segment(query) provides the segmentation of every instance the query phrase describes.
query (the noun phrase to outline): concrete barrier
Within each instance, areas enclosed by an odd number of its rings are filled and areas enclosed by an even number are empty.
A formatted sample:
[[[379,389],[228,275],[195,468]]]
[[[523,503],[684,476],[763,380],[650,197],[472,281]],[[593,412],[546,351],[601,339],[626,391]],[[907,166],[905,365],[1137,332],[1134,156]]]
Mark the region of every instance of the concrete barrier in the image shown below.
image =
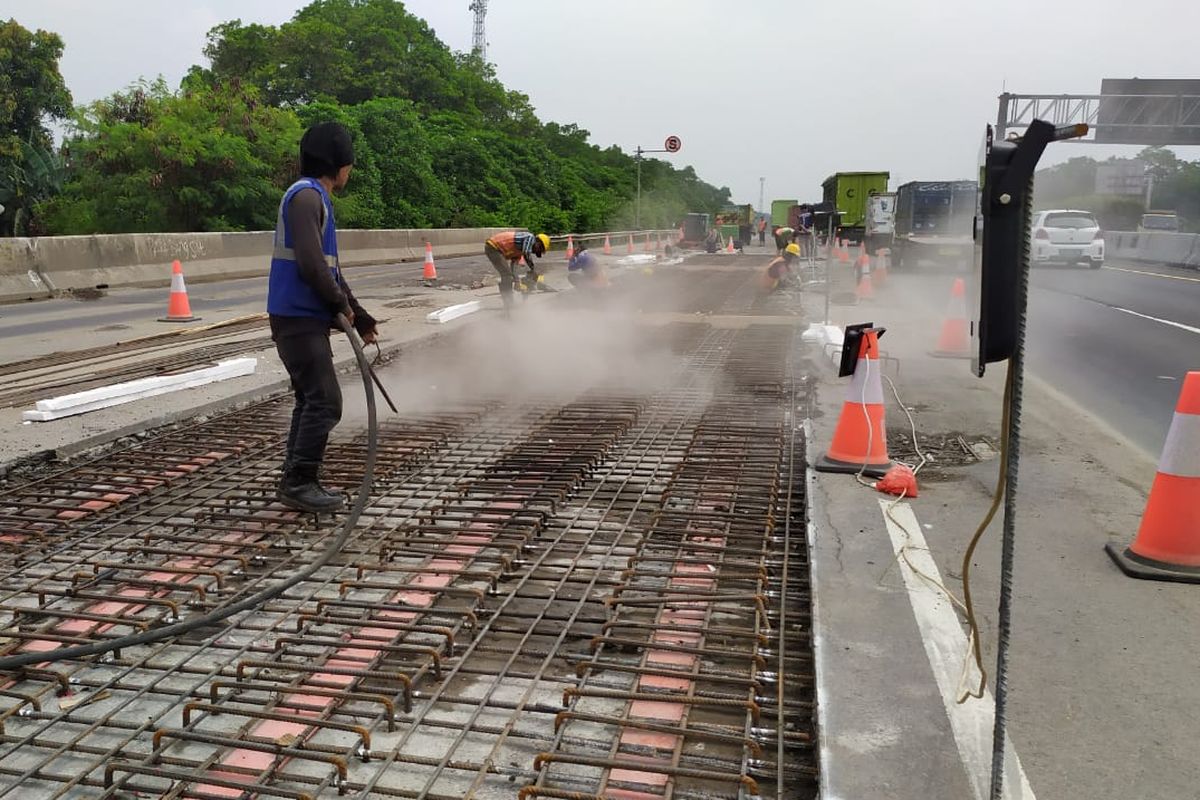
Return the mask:
[[[187,280],[194,283],[234,278],[265,276],[269,269],[273,232],[254,232],[174,234],[130,234],[0,239],[0,303],[45,298],[74,289],[101,287],[148,287],[169,285],[173,259],[184,263]],[[338,232],[341,260],[346,267],[423,260],[425,241],[431,241],[438,257],[450,257],[481,254],[484,240],[503,228],[475,229],[389,230],[346,230]]]
[[[45,298],[74,289],[169,286],[173,259],[183,262],[187,280],[191,283],[267,275],[274,234],[261,232],[128,234],[0,239],[0,303]],[[347,267],[423,260],[426,240],[432,243],[436,258],[481,255],[486,238],[507,228],[459,228],[451,229],[339,230],[340,263]],[[629,232],[612,233],[616,249],[619,235],[622,248]],[[645,235],[669,232],[633,232],[640,248]],[[581,235],[602,243],[604,233]]]
[[[0,239],[0,302],[14,302],[49,298],[53,292],[41,276],[35,250],[31,243],[37,240],[19,238]]]
[[[1107,257],[1141,262],[1200,268],[1200,235],[1154,231],[1141,231],[1135,232],[1111,231],[1105,233],[1106,251]]]

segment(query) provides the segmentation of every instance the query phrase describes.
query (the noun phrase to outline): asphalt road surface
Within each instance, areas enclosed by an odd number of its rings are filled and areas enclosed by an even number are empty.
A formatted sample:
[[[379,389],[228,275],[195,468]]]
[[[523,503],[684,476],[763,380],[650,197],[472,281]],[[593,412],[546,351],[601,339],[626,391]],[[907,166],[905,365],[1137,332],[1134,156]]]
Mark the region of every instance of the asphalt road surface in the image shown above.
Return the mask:
[[[1200,272],[1155,265],[1112,263],[1101,269],[1035,267],[1032,275],[1029,327],[1029,363],[1032,370],[1156,457],[1160,451],[1186,371],[1200,369]]]
[[[133,320],[152,319],[166,312],[167,290],[162,288],[112,290],[95,299],[65,298],[0,306],[0,337],[77,332],[81,334],[111,325],[118,325]],[[195,315],[216,320],[265,310],[267,278],[263,277],[188,284],[190,306]],[[406,263],[347,268],[346,273],[351,288],[361,301],[394,299],[422,283],[422,263]],[[490,263],[482,256],[444,259],[437,262],[439,285],[460,286],[495,275]],[[560,253],[546,258],[549,269],[562,268]],[[61,349],[74,349],[87,345],[70,343],[65,337]]]

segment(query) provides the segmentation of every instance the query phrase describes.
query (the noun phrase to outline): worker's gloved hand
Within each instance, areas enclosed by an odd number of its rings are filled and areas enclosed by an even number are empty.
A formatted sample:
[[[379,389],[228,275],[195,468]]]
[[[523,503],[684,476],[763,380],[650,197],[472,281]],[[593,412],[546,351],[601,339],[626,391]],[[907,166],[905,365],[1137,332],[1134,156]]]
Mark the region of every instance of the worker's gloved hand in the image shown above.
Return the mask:
[[[365,342],[369,343],[374,340],[376,332],[377,320],[364,310],[361,310],[359,314],[350,316],[351,323]]]

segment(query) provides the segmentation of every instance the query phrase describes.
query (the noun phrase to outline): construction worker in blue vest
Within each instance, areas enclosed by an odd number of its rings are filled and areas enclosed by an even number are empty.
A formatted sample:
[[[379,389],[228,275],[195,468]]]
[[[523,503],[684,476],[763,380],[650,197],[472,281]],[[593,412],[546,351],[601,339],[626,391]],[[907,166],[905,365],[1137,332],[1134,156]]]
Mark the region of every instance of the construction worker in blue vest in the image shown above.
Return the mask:
[[[570,284],[577,289],[583,290],[605,288],[609,286],[609,280],[603,267],[595,257],[587,250],[585,242],[580,240],[572,257],[568,263],[567,277]]]
[[[277,493],[280,502],[290,508],[315,513],[338,511],[345,504],[342,495],[325,490],[319,483],[319,473],[330,433],[342,417],[342,399],[329,337],[342,313],[366,343],[377,341],[376,320],[360,305],[346,283],[339,266],[336,229],[331,194],[345,188],[355,158],[349,132],[340,124],[329,122],[312,125],[300,138],[300,178],[286,190],[280,203],[270,269],[267,307],[273,341],[291,380],[295,398],[284,463]]]

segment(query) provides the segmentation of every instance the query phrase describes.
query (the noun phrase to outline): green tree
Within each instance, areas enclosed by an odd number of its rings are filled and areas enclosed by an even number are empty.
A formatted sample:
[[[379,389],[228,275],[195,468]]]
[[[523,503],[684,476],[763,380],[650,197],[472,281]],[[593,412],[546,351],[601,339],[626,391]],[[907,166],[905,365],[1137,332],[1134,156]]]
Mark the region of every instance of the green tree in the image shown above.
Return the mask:
[[[12,19],[0,24],[0,194],[0,203],[6,207],[0,218],[0,234],[11,235],[22,233],[31,208],[61,181],[61,166],[50,152],[52,142],[47,120],[65,118],[71,111],[71,98],[58,67],[64,44],[57,34],[39,30],[33,33]]]
[[[279,194],[294,174],[296,142],[305,125],[336,120],[351,130],[356,150],[355,172],[346,192],[333,200],[341,227],[521,226],[559,233],[633,224],[635,160],[617,148],[592,145],[588,132],[573,124],[541,123],[526,95],[500,84],[493,67],[472,55],[454,54],[396,0],[315,0],[279,27],[228,21],[210,30],[205,51],[210,65],[192,67],[177,94],[158,84],[142,84],[80,111],[65,153],[74,174],[61,195],[41,204],[44,217],[56,232],[272,228]],[[729,192],[702,182],[690,167],[679,171],[663,161],[644,161],[643,224],[673,225],[685,211],[714,211],[729,201]]]
[[[11,235],[41,235],[44,231],[44,226],[31,212],[38,204],[48,200],[62,190],[67,174],[65,162],[53,148],[22,141],[20,158],[11,160],[0,176],[0,205],[4,206],[11,222]]]
[[[63,146],[75,174],[60,195],[38,209],[56,233],[246,230],[274,228],[279,192],[296,174],[296,147],[301,131],[295,114],[260,104],[253,89],[232,84],[173,93],[160,81],[143,83],[82,110],[75,120],[76,132]]]
[[[322,98],[350,106],[377,97],[403,98],[432,107],[462,107],[461,96],[453,82],[459,67],[451,53],[433,34],[424,21],[406,12],[402,3],[391,0],[316,0],[278,28],[258,25],[243,26],[239,19],[211,29],[205,53],[212,63],[211,74],[220,80],[240,76],[258,85],[267,101],[282,105],[302,105]]]

